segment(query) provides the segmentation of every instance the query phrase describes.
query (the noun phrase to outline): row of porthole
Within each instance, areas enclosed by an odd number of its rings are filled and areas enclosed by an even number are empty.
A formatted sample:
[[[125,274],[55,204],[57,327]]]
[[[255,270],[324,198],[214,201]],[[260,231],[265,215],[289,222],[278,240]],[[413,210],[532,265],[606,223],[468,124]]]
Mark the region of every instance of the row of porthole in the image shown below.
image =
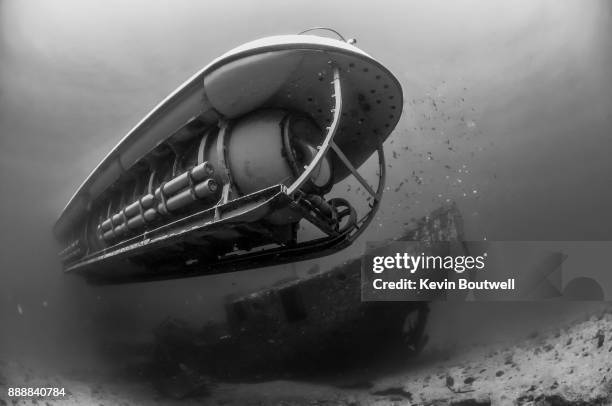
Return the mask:
[[[369,72],[369,68],[365,67],[361,70],[365,73],[367,73]],[[323,76],[320,72],[318,79],[319,77],[319,81],[322,81],[324,78],[324,74]],[[353,63],[349,63],[349,68],[354,68],[355,66],[355,64]],[[380,80],[382,76],[378,75],[377,75],[374,77],[378,80]],[[388,89],[388,85],[384,85],[387,87]]]
[[[390,114],[389,117],[389,119],[393,119],[394,118],[394,114]],[[365,119],[363,118],[359,120],[359,124],[363,124],[362,123]],[[342,115],[343,117],[347,117],[347,113],[345,111]],[[330,121],[329,119],[328,121]]]
[[[313,102],[314,101],[312,97],[308,97],[307,101],[309,102]],[[393,100],[394,99],[394,95],[389,95],[388,98],[389,100]],[[377,104],[381,104],[382,102],[382,100],[381,99],[377,99],[376,102]],[[376,90],[375,89],[371,89],[370,91],[371,93],[375,93]],[[395,106],[393,105],[389,106],[393,109],[395,109]]]
[[[373,129],[372,131],[373,133],[378,135],[379,134],[379,130],[377,129]],[[356,133],[355,131],[355,135],[359,136],[363,134],[362,133],[361,131],[357,131]],[[387,123],[385,125],[386,128],[390,127],[390,125],[391,124]],[[345,128],[341,128],[341,133],[344,129]]]
[[[388,106],[393,110],[395,110],[397,106],[393,105]],[[314,101],[312,97],[309,97],[307,100],[312,103]],[[322,113],[324,111],[320,108],[318,108],[317,111],[318,113]],[[378,99],[376,101],[377,104],[380,104],[382,100]],[[346,117],[347,113],[345,112],[344,111],[343,116]],[[390,99],[393,99],[393,95],[389,96]],[[392,113],[389,118],[393,118],[393,117]]]
[[[324,76],[324,75],[320,73],[318,77],[319,81],[323,81],[325,77]],[[365,73],[369,72],[369,68],[366,67],[361,70]],[[384,83],[383,88],[388,90],[389,86],[389,85]],[[350,68],[354,68],[355,64],[350,62],[349,67]],[[377,75],[374,77],[378,80],[382,79],[381,78],[381,75]],[[371,89],[370,91],[373,95],[376,91],[376,89]],[[391,95],[390,94],[389,99],[393,99],[394,97],[395,96]],[[380,100],[377,100],[377,103],[380,104]]]
[[[366,121],[364,119],[360,119],[358,122],[360,124],[364,124],[362,123]],[[325,119],[326,123],[330,123],[331,121],[331,119],[327,118]],[[390,124],[389,123],[385,123],[385,128],[389,128],[390,126]],[[394,115],[390,115],[389,118],[392,119],[394,118]],[[361,136],[361,132],[357,132],[356,134]],[[375,129],[374,132],[376,135],[378,130]]]

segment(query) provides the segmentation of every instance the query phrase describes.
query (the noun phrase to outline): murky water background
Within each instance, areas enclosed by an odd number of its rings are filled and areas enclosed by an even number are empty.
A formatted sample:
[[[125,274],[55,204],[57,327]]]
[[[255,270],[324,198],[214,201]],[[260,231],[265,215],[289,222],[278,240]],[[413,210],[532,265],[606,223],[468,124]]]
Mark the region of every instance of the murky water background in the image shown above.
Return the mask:
[[[609,1],[402,1],[342,1],[261,1],[206,2],[140,1],[34,1],[0,0],[0,230],[0,355],[21,358],[44,358],[65,365],[90,363],[87,350],[104,334],[140,335],[170,314],[198,322],[221,318],[224,296],[251,290],[288,276],[305,274],[316,262],[321,270],[361,252],[363,241],[396,236],[411,220],[454,199],[465,216],[466,239],[513,240],[604,240],[612,238],[612,164],[609,157],[612,146],[612,7]],[[289,266],[187,280],[117,287],[91,288],[77,279],[62,276],[55,254],[50,228],[65,203],[88,173],[135,123],[179,84],[205,64],[230,48],[260,36],[295,32],[316,25],[332,26],[348,37],[356,37],[360,47],[387,65],[401,80],[406,100],[402,120],[385,145],[388,156],[388,188],[378,218],[354,247],[326,259]],[[449,308],[439,305],[439,320],[454,320],[440,331],[451,336],[468,331],[475,311],[485,331],[489,316],[512,331],[565,312],[547,305],[506,305],[485,309],[476,305]]]

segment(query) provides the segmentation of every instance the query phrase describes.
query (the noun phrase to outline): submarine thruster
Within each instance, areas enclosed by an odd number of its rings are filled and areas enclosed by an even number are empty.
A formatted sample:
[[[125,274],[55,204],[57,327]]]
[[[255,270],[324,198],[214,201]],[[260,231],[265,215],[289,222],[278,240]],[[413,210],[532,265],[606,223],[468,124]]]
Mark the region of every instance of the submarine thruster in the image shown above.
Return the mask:
[[[54,234],[64,248],[60,253],[65,272],[84,275],[91,283],[122,283],[167,279],[236,271],[320,257],[347,247],[361,234],[375,215],[384,190],[385,168],[382,144],[399,121],[403,105],[401,85],[388,69],[347,40],[303,34],[267,37],[239,46],[213,61],[178,88],[141,120],[93,171],[70,200],[54,226]],[[358,212],[353,203],[339,196],[334,186],[351,175],[368,194],[363,214]],[[376,152],[378,185],[373,188],[357,169]],[[314,237],[303,236],[303,222],[309,222],[319,233]]]

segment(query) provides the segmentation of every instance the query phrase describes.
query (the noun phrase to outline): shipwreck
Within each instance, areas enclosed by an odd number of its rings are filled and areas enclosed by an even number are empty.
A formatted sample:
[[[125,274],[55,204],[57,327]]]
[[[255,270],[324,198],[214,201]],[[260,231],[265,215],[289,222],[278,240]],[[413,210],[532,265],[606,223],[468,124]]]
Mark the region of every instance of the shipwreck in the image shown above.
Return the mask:
[[[427,302],[361,302],[361,258],[355,258],[333,269],[239,297],[226,303],[226,323],[210,323],[200,327],[194,327],[178,319],[167,319],[156,330],[155,358],[160,386],[173,395],[190,392],[199,380],[193,377],[205,377],[223,380],[246,380],[302,376],[309,376],[330,370],[337,370],[364,365],[389,353],[407,355],[417,354],[427,341],[425,330],[428,313]],[[462,241],[462,219],[454,204],[437,210],[419,221],[396,240],[405,241]]]

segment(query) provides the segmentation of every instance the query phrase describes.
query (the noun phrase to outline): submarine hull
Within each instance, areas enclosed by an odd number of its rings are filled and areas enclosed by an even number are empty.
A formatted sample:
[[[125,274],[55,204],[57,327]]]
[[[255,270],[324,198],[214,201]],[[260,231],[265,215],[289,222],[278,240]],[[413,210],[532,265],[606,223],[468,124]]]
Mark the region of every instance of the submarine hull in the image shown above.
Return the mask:
[[[350,43],[306,34],[266,38],[245,44],[216,59],[172,93],[127,134],[90,175],[68,203],[53,229],[64,249],[59,253],[66,271],[80,274],[97,283],[118,283],[162,279],[237,270],[327,255],[348,246],[367,226],[379,204],[384,186],[384,156],[381,145],[396,125],[402,110],[402,91],[397,79],[381,64]],[[338,195],[333,186],[351,175],[370,193],[369,212],[357,214],[351,201]],[[371,186],[358,172],[358,167],[376,153],[379,161],[378,186]],[[323,236],[305,238],[299,233],[302,220],[313,224]]]

